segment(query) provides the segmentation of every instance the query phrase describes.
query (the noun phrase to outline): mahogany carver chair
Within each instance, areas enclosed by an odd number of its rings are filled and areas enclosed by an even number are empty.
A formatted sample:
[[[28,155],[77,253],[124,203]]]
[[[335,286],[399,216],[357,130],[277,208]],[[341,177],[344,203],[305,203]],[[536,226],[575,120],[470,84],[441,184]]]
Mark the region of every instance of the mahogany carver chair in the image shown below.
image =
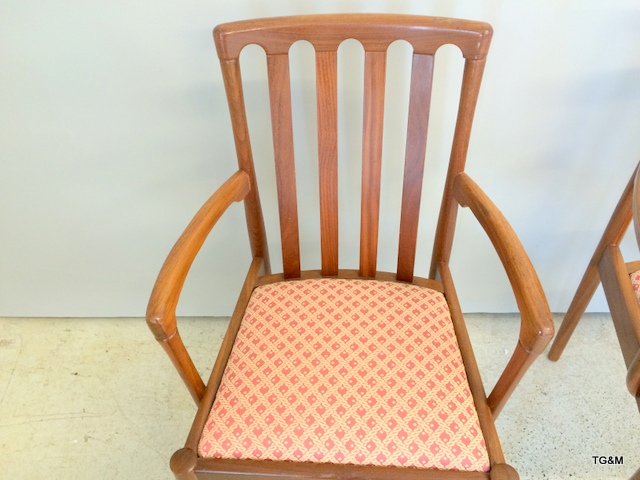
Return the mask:
[[[636,237],[640,249],[640,163],[627,184],[579,285],[549,353],[549,358],[555,362],[559,359],[596,289],[601,281],[627,370],[626,384],[630,394],[634,397],[640,411],[640,261],[625,262],[619,246],[632,220]],[[632,476],[632,480],[640,480],[640,469]]]
[[[170,465],[177,479],[216,478],[289,478],[518,479],[516,471],[505,462],[493,421],[526,371],[554,335],[550,312],[536,273],[511,227],[479,187],[463,172],[477,97],[492,30],[486,23],[450,19],[399,15],[354,14],[273,18],[222,24],[213,30],[230,110],[239,168],[202,207],[173,248],[161,270],[149,302],[147,323],[173,362],[199,408],[185,446],[173,455]],[[243,200],[253,259],[208,383],[202,381],[177,331],[175,308],[189,268],[212,227],[231,204]],[[521,313],[521,329],[513,355],[488,398],[478,371],[449,268],[458,205],[469,207],[493,244],[506,271]],[[359,270],[341,269],[338,259],[337,48],[345,39],[357,39],[364,48],[364,113],[363,117]],[[429,279],[414,276],[419,213],[435,52],[446,43],[459,47],[465,62],[457,119],[432,253]],[[288,51],[299,39],[308,41],[315,48],[317,103],[321,270],[301,270]],[[397,270],[388,274],[377,269],[383,115],[387,47],[400,38],[413,47]],[[265,230],[248,131],[239,59],[242,48],[255,43],[266,51],[283,264],[283,273],[271,273]]]
[[[600,265],[607,251],[611,252],[612,246],[619,251],[617,247],[622,240],[634,216],[634,186],[637,182],[637,177],[638,166],[636,166],[619,200],[588,265],[585,271],[550,349],[547,357],[553,361],[557,361],[561,356],[601,281]],[[637,234],[638,223],[636,219],[635,226]],[[608,301],[610,308],[613,308],[610,301]]]

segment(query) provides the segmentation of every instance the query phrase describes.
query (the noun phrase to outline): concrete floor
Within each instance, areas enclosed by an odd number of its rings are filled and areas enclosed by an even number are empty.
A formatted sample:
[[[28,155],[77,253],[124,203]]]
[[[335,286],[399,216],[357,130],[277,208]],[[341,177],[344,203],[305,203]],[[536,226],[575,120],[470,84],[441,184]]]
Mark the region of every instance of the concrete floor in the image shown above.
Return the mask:
[[[167,460],[186,438],[195,410],[192,400],[165,355],[141,319],[4,319],[0,319],[0,479],[171,479]],[[553,363],[543,356],[536,362],[498,419],[497,426],[507,461],[519,471],[522,479],[627,479],[640,465],[640,414],[624,383],[625,371],[609,314],[589,314],[583,319],[560,362]],[[507,360],[517,337],[518,324],[516,315],[467,314],[470,333],[486,385],[492,386]],[[226,327],[226,318],[191,318],[181,321],[181,331],[201,372],[209,372]],[[623,457],[624,465],[595,465],[593,456]]]

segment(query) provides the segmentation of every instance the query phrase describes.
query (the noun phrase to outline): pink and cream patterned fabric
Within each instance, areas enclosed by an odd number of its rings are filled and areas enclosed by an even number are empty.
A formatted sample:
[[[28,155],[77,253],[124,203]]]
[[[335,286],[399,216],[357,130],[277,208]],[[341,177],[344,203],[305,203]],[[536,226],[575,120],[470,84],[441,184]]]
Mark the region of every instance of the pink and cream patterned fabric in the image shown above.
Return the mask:
[[[639,304],[640,302],[640,270],[633,272],[630,276],[630,277],[634,292],[638,301]]]
[[[489,471],[489,461],[445,298],[437,291],[413,285],[371,280],[343,279],[314,279],[282,282],[256,288],[250,301],[214,403],[199,443],[199,455],[203,457],[257,459],[415,467],[473,471]]]

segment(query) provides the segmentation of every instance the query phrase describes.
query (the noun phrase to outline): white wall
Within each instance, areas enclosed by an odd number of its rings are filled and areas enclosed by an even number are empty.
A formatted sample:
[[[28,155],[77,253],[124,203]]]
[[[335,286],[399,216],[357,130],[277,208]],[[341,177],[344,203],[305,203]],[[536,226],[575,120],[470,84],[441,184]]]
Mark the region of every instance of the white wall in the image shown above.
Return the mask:
[[[66,2],[5,0],[0,8],[0,316],[143,316],[152,283],[169,249],[197,208],[236,167],[227,109],[210,30],[218,23],[251,17],[328,12],[391,12],[449,16],[489,21],[495,30],[475,123],[467,169],[510,219],[536,266],[554,311],[565,311],[608,218],[640,154],[640,4],[635,1],[598,2],[541,0],[536,2],[404,0],[264,1],[255,0]],[[242,208],[237,204],[220,223],[195,265],[179,311],[187,315],[229,314],[249,260]],[[468,212],[462,213],[454,253],[454,270],[465,311],[512,311],[516,309],[495,254]],[[385,136],[385,169],[392,181],[385,189],[383,217],[392,215],[398,196],[396,187],[401,155],[392,152],[402,144],[397,123]],[[310,175],[314,172],[312,130],[301,128],[304,140],[297,145],[302,211],[317,203]],[[434,112],[444,111],[457,87],[446,80],[446,73],[456,72],[455,54],[444,51]],[[393,227],[383,230],[380,268],[392,269],[396,262]],[[358,244],[353,215],[341,218],[345,257]],[[355,118],[350,107],[359,103],[358,84],[341,93],[341,119]],[[319,266],[317,237],[304,242],[303,268]],[[430,140],[429,162],[436,164],[447,141],[446,133],[435,127],[432,132],[443,140]],[[312,91],[311,80],[293,66],[294,95],[303,96]],[[356,46],[346,45],[341,62],[343,72],[358,71]],[[267,218],[274,218],[274,191],[262,186]],[[359,151],[358,136],[341,142],[343,158]],[[269,146],[269,132],[257,127],[255,147]],[[275,228],[270,229],[272,254],[276,265],[280,242]],[[303,232],[314,233],[317,216],[301,218]],[[608,310],[602,294],[598,293],[589,307],[594,311]],[[357,178],[357,155],[352,165],[343,164],[342,175]],[[296,119],[312,118],[308,101],[296,110]],[[272,168],[268,153],[257,168],[268,177]],[[387,109],[400,119],[403,111],[392,96]],[[295,62],[308,63],[308,50],[301,46]],[[623,249],[632,256],[635,240],[628,235]],[[266,103],[251,108],[259,120],[266,112]],[[394,74],[404,68],[402,61],[391,71],[389,83],[396,83]],[[348,203],[352,195],[341,185],[342,201]],[[404,96],[406,88],[400,83],[393,95]],[[423,259],[417,273],[425,273],[429,259]],[[433,166],[436,177],[444,167]],[[428,257],[431,247],[419,251]],[[401,60],[408,58],[400,45]]]

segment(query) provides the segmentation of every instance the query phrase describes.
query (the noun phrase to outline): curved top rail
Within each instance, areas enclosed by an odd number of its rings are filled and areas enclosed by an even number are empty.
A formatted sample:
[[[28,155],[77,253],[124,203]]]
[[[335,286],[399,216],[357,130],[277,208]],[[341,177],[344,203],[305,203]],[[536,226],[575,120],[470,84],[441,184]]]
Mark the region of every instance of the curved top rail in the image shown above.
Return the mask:
[[[366,51],[385,51],[390,44],[397,40],[405,40],[413,46],[415,53],[433,55],[440,46],[450,44],[458,46],[466,59],[481,59],[486,56],[492,34],[492,26],[483,22],[436,17],[394,14],[325,14],[267,18],[234,22],[218,25],[213,32],[218,54],[222,61],[237,59],[243,47],[250,44],[256,44],[262,47],[268,55],[287,54],[292,44],[299,40],[307,40],[315,47],[316,51],[335,51],[344,40],[353,38],[361,42]]]

